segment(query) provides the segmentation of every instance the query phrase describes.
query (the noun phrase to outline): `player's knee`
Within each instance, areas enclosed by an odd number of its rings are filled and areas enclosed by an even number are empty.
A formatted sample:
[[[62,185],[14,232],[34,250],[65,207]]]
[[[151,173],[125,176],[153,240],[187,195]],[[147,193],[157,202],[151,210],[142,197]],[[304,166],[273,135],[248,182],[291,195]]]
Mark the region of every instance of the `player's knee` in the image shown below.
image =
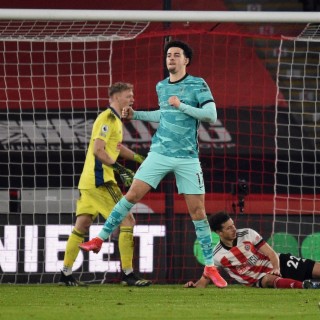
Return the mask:
[[[75,224],[75,228],[79,231],[84,234],[88,234],[89,232],[90,227],[92,223],[92,217],[89,215],[80,215],[82,216],[78,216]]]
[[[202,220],[206,219],[206,215],[205,211],[203,207],[196,207],[192,210],[190,210],[190,213],[192,220]]]
[[[128,201],[135,204],[136,203],[144,196],[141,196],[139,190],[135,189],[137,188],[133,188],[129,190],[125,197],[127,200]]]
[[[125,196],[125,197],[129,202],[134,203],[134,204],[138,202],[150,191],[151,188],[152,187],[143,181],[136,179],[134,179],[133,183],[128,191]]]
[[[267,274],[262,278],[261,282],[261,286],[264,288],[274,288],[274,284],[276,279],[280,277],[274,275],[268,274]]]

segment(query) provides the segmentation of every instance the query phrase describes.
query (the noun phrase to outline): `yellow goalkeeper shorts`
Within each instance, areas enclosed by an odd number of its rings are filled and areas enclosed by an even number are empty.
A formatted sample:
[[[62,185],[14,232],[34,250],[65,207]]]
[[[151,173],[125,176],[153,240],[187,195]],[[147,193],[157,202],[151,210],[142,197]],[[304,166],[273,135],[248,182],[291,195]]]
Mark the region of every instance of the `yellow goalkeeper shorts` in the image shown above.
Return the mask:
[[[123,196],[122,192],[116,183],[112,182],[109,182],[104,185],[97,188],[89,189],[84,189],[80,190],[80,197],[77,201],[76,216],[84,214],[92,215],[94,221],[100,213],[106,220],[115,205]]]

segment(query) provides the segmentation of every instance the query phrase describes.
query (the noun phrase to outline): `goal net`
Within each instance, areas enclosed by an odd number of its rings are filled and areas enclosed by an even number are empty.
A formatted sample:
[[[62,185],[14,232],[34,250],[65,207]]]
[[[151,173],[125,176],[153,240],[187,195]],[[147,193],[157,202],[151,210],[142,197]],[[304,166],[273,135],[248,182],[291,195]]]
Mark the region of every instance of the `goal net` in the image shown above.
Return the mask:
[[[250,227],[255,229],[279,251],[290,249],[280,236],[296,238],[299,255],[308,254],[299,248],[305,239],[315,241],[318,225],[318,197],[316,140],[319,66],[319,54],[316,50],[316,38],[306,40],[298,36],[305,26],[301,24],[263,24],[207,23],[193,22],[165,24],[157,23],[67,21],[0,21],[0,282],[22,283],[57,282],[62,268],[65,245],[75,221],[75,202],[78,197],[77,186],[82,169],[92,125],[97,115],[108,103],[107,88],[112,82],[123,81],[134,83],[135,109],[152,110],[157,109],[156,83],[165,77],[163,47],[169,38],[188,42],[194,50],[194,58],[187,72],[205,79],[214,94],[219,117],[215,124],[201,123],[199,129],[199,147],[206,188],[206,208],[208,215],[223,210],[229,212],[239,228]],[[143,276],[157,283],[181,283],[199,278],[203,270],[203,260],[183,196],[177,194],[174,177],[169,175],[151,192],[132,209],[136,219],[134,268]],[[120,258],[115,234],[98,255],[80,252],[73,269],[76,277],[91,282],[119,282]],[[138,121],[124,122],[124,145],[146,156],[157,124]],[[104,220],[99,218],[90,229],[89,238],[95,237]],[[127,162],[127,166],[136,171],[134,164]],[[213,234],[215,244],[218,238]]]
[[[320,261],[320,252],[319,248],[320,234],[319,159],[319,97],[320,55],[319,51],[320,29],[319,24],[310,24],[296,37],[282,37],[279,49],[279,59],[277,79],[279,91],[284,95],[277,98],[276,119],[276,134],[275,138],[276,146],[274,217],[274,238],[281,246],[282,251],[290,252],[295,255]],[[279,105],[285,103],[285,108]]]
[[[1,221],[0,234],[0,281],[19,282],[40,282],[53,281],[56,272],[61,266],[62,251],[66,241],[56,241],[69,233],[74,222],[75,202],[78,196],[77,185],[82,168],[93,122],[99,113],[108,103],[108,88],[112,82],[112,64],[113,42],[133,39],[147,28],[149,23],[88,21],[0,21],[0,63],[1,67],[0,104],[1,159],[0,206]],[[82,263],[80,258],[75,267]]]

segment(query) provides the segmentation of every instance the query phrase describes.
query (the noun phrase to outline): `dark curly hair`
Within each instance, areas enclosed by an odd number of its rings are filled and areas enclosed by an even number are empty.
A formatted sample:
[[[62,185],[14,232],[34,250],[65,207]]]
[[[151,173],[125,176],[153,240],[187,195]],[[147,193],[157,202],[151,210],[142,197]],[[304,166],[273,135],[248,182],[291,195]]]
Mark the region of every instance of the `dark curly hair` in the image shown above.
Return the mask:
[[[184,42],[178,40],[174,40],[165,44],[164,50],[165,56],[167,53],[168,49],[172,47],[176,47],[181,48],[184,52],[185,57],[189,59],[187,66],[191,64],[192,57],[193,55],[193,51],[191,47],[187,44]]]
[[[222,224],[223,224],[229,220],[231,218],[228,213],[224,212],[225,211],[220,211],[215,214],[211,215],[208,217],[208,221],[210,226],[210,229],[215,232],[217,231],[221,231],[222,229]]]

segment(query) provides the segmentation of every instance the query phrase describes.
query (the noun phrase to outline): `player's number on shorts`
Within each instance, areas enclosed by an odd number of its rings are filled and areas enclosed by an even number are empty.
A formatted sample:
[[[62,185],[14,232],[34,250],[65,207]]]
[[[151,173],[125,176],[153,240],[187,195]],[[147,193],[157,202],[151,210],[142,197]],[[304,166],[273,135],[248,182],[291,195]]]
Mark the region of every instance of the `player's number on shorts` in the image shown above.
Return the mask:
[[[290,260],[287,263],[287,265],[289,268],[292,267],[296,269],[298,268],[299,261],[302,259],[294,256],[290,256]],[[293,261],[294,260],[296,261]]]

